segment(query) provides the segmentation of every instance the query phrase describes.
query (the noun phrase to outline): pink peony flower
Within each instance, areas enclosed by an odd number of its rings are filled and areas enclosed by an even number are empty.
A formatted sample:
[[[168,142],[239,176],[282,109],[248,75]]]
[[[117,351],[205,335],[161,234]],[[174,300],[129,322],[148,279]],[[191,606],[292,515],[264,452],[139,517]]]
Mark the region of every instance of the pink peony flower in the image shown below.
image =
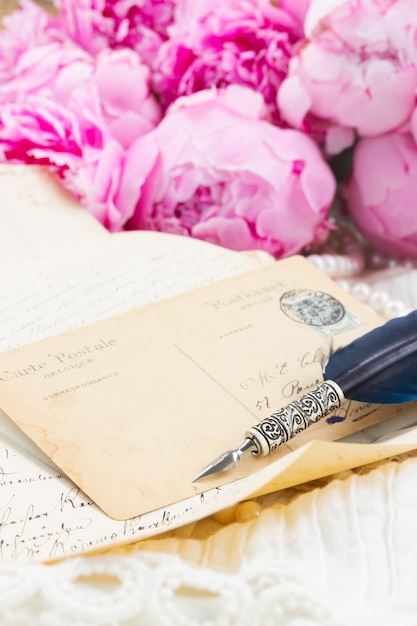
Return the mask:
[[[251,87],[263,95],[274,121],[279,121],[276,103],[276,93],[286,75],[298,24],[290,14],[276,7],[268,0],[178,0],[175,23],[169,29],[169,39],[161,45],[153,67],[155,74],[155,87],[164,105],[169,105],[179,96],[188,95],[200,90],[213,87],[223,87],[229,84],[236,84]]]
[[[191,96],[180,98],[171,108],[155,130],[145,136],[146,141],[153,143],[156,149],[151,172],[144,185],[133,217],[127,224],[128,228],[159,230],[196,237],[236,250],[255,249],[265,250],[278,257],[287,256],[298,252],[321,239],[327,231],[327,214],[335,192],[335,181],[332,173],[314,142],[306,135],[291,129],[281,129],[263,120],[263,100],[261,95],[245,87],[231,86],[222,91],[205,90]],[[129,159],[133,162],[143,157],[144,149],[140,138],[130,149]]]
[[[31,95],[25,104],[12,104],[0,110],[0,153],[6,161],[50,166],[58,175],[67,189],[107,228],[112,231],[122,230],[125,223],[133,214],[140,189],[151,169],[155,153],[154,145],[143,137],[141,154],[135,153],[135,161],[129,160],[129,151],[102,129],[100,110],[94,110],[96,102],[84,100],[85,112],[84,117],[76,115],[60,104]]]
[[[86,125],[83,129],[79,124],[77,118],[64,107],[51,101],[31,95],[27,99],[26,103],[13,103],[0,108],[0,147],[4,160],[32,164],[53,165],[63,169],[75,167],[82,155],[81,145],[83,137],[91,137],[96,129],[91,125]]]
[[[384,0],[336,0],[326,3],[313,0],[306,16],[305,26],[308,43],[300,48],[290,63],[289,76],[283,83],[278,95],[278,105],[284,119],[292,126],[309,131],[314,129],[318,120],[326,123],[330,128],[339,127],[344,130],[333,143],[332,152],[342,149],[353,142],[355,132],[361,136],[374,136],[395,130],[408,122],[414,106],[417,83],[417,72],[416,59],[408,57],[405,43],[410,37],[409,31],[416,33],[417,16],[415,3],[407,18],[405,12],[398,12],[398,5],[403,2],[411,7],[409,0],[399,0],[395,3]]]
[[[139,136],[153,129],[162,117],[161,109],[151,90],[151,76],[149,68],[133,50],[123,49],[115,51],[105,50],[96,57],[90,83],[95,86],[102,110],[103,117],[107,124],[112,137],[116,139],[123,145],[127,147]],[[86,85],[87,90],[90,85]]]
[[[65,36],[62,32],[59,25],[59,20],[40,8],[37,4],[30,0],[20,0],[20,9],[8,15],[3,18],[3,28],[0,39],[0,82],[4,81],[8,71],[19,62],[20,55],[30,48],[33,49],[39,46],[58,41],[61,42],[65,40]]]
[[[141,0],[140,2],[132,0],[56,0],[56,4],[60,11],[61,22],[63,30],[77,43],[91,54],[95,54],[106,48],[115,48],[126,47],[137,51],[147,63],[151,64],[154,57],[162,41],[166,39],[168,27],[173,20],[175,0]]]
[[[160,108],[150,90],[150,70],[133,50],[104,50],[94,58],[79,48],[53,43],[20,53],[16,67],[9,70],[9,79],[0,85],[0,153],[5,161],[44,164],[51,166],[80,201],[110,230],[120,230],[132,214],[137,199],[124,197],[121,204],[118,199],[120,181],[128,148],[138,137],[147,133],[158,123],[161,115]],[[135,170],[138,184],[148,171],[146,163],[139,159]]]
[[[304,36],[304,23],[306,16],[311,0],[280,0],[278,4],[280,8],[292,16],[293,16],[296,22],[294,29],[300,39]]]
[[[112,136],[126,146],[141,134],[150,130],[160,121],[161,110],[150,88],[151,77],[149,68],[142,61],[139,55],[132,50],[124,49],[116,51],[104,50],[94,58],[80,48],[59,43],[51,43],[22,51],[16,63],[0,76],[0,103],[25,102],[30,94],[50,99],[82,115],[84,97],[96,98],[100,103],[103,120]]]
[[[80,201],[88,210],[96,218],[109,230],[114,232],[122,230],[129,218],[133,215],[139,196],[142,187],[150,173],[155,153],[155,145],[145,136],[141,137],[142,152],[138,155],[135,151],[135,160],[130,159],[130,147],[126,151],[116,140],[111,140],[105,144],[101,150],[85,149],[77,167],[70,168],[64,172],[64,184]]]
[[[378,137],[361,139],[355,147],[352,175],[347,185],[347,201],[349,211],[358,229],[370,244],[383,253],[402,256],[417,257],[417,162],[417,147],[411,135],[393,133]]]
[[[91,78],[93,67],[92,57],[82,50],[73,46],[69,46],[56,42],[51,42],[43,45],[21,49],[16,61],[4,70],[0,76],[0,100],[2,104],[9,102],[24,102],[29,94],[36,94],[66,103],[71,99],[73,90],[77,88],[79,84],[85,85]]]

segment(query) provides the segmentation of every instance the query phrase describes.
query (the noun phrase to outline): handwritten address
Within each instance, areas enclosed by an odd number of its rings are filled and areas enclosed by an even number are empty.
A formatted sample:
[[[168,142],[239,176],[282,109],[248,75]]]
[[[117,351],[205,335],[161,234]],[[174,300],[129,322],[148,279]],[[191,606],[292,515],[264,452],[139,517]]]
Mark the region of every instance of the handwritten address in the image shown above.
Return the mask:
[[[303,352],[300,356],[295,357],[292,364],[287,360],[274,363],[240,380],[240,388],[245,391],[259,391],[263,392],[254,398],[254,407],[258,413],[267,410],[274,410],[279,407],[273,406],[272,397],[277,397],[279,392],[283,400],[290,401],[321,382],[324,365],[328,357],[326,350],[322,346],[317,349]],[[291,372],[300,372],[300,368],[304,371],[308,369],[307,382],[297,377],[291,378]],[[267,392],[270,387],[271,392]]]

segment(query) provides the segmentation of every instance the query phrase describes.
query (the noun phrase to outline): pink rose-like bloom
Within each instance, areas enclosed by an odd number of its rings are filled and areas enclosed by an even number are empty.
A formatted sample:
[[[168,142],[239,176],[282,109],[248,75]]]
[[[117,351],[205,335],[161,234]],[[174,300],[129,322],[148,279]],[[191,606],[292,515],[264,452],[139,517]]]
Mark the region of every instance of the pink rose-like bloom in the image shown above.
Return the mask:
[[[235,250],[262,249],[278,257],[291,255],[316,242],[327,232],[327,214],[335,192],[335,178],[316,145],[307,135],[291,129],[281,129],[262,119],[264,106],[262,96],[247,88],[232,86],[222,91],[206,90],[178,100],[170,109],[157,128],[146,136],[147,141],[152,140],[157,149],[152,171],[143,187],[134,217],[127,223],[128,228],[158,230],[196,237]],[[144,152],[140,139],[131,148],[129,157],[133,162]]]
[[[60,105],[52,101],[31,95],[27,99],[26,103],[13,103],[0,108],[0,149],[4,160],[23,163],[47,165],[53,165],[64,170],[76,166],[82,154],[81,146],[85,138],[100,134],[93,124],[89,123],[84,126],[77,120],[76,116]]]
[[[308,42],[301,47],[290,63],[289,76],[283,83],[278,95],[278,105],[284,119],[294,127],[306,130],[314,129],[317,120],[325,121],[331,127],[340,126],[345,132],[339,133],[340,145],[333,141],[333,153],[344,148],[353,141],[355,132],[361,136],[374,136],[397,129],[409,120],[414,107],[417,78],[416,59],[407,57],[405,43],[410,37],[409,31],[416,32],[417,18],[416,9],[410,13],[407,22],[404,13],[399,13],[396,8],[403,0],[393,3],[382,0],[337,0],[326,4],[313,0],[307,13],[305,25]]]
[[[169,28],[169,38],[161,47],[153,67],[155,74],[155,88],[165,106],[170,104],[178,97],[213,87],[223,88],[229,84],[236,84],[251,87],[262,94],[275,121],[279,121],[276,103],[276,93],[286,75],[293,44],[296,39],[297,22],[291,15],[276,7],[268,0],[179,0],[174,24]]]
[[[20,0],[20,9],[8,15],[3,18],[3,28],[0,39],[0,82],[3,82],[11,68],[19,62],[20,55],[28,50],[40,46],[50,43],[64,40],[65,36],[60,29],[58,20],[42,9],[31,0]]]
[[[355,147],[352,175],[347,185],[347,199],[349,211],[358,229],[370,244],[383,253],[402,256],[417,257],[417,147],[411,135],[407,134],[392,133],[379,137],[361,139]]]
[[[141,139],[142,152],[138,154],[135,150],[135,160],[130,158],[130,147],[125,151],[117,141],[111,140],[106,143],[101,150],[85,149],[77,167],[67,170],[64,174],[63,183],[80,201],[94,217],[100,221],[107,229],[113,232],[123,230],[128,219],[133,215],[141,189],[151,171],[155,150],[154,144],[148,139],[148,135],[144,135]]]
[[[160,108],[150,91],[150,70],[133,50],[103,50],[95,59],[79,48],[53,43],[21,53],[17,66],[9,74],[9,80],[0,85],[0,154],[5,161],[49,165],[56,171],[66,185],[90,212],[110,230],[120,230],[132,214],[137,198],[124,196],[119,202],[120,184],[125,158],[131,143],[154,128],[160,118]],[[148,172],[146,160],[149,156],[145,153],[134,166],[138,185]]]
[[[107,124],[112,137],[117,139],[121,144],[127,147],[138,137],[153,129],[160,120],[162,115],[160,107],[151,91],[151,74],[148,66],[142,63],[140,56],[131,50],[122,49],[120,50],[105,50],[96,57],[91,79],[92,84],[96,87],[104,119]]]
[[[0,104],[11,102],[24,102],[30,94],[37,94],[64,103],[71,99],[73,90],[89,81],[93,70],[93,60],[87,53],[77,47],[64,45],[57,42],[46,43],[46,44],[27,48],[21,51],[15,63],[9,66],[2,74],[0,78]]]
[[[17,63],[0,78],[0,103],[17,102],[25,103],[31,94],[59,103],[77,115],[84,116],[84,99],[96,98],[100,106],[103,121],[111,135],[123,145],[127,146],[140,135],[152,129],[160,120],[161,110],[150,88],[151,77],[149,68],[133,50],[104,50],[94,58],[79,47],[51,43],[21,52]]]
[[[77,43],[93,55],[106,48],[119,48],[124,47],[132,49],[139,53],[147,63],[151,63],[160,45],[167,38],[167,29],[173,20],[175,0],[143,0],[139,2],[132,0],[56,0],[56,4],[60,12],[60,19],[63,30]]]
[[[301,38],[304,34],[304,23],[306,16],[311,0],[279,0],[279,7],[286,12],[292,16],[296,19],[297,26],[295,26],[295,31]]]
[[[0,156],[8,162],[47,165],[58,174],[62,182],[96,219],[111,231],[122,230],[126,222],[133,214],[140,189],[150,171],[155,155],[154,145],[143,136],[141,154],[135,153],[135,160],[129,159],[129,148],[125,148],[102,129],[101,111],[96,109],[96,101],[84,99],[85,117],[78,116],[60,104],[32,95],[25,104],[11,104],[0,111]]]

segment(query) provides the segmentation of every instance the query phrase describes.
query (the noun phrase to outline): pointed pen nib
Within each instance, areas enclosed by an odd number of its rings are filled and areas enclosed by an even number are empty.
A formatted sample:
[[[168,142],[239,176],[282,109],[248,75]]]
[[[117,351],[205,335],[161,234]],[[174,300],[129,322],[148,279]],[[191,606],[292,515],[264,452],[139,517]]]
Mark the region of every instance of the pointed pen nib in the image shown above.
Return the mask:
[[[251,451],[255,453],[258,449],[253,439],[247,437],[240,447],[235,450],[228,451],[219,456],[202,470],[191,482],[195,482],[203,478],[234,468],[246,452]]]

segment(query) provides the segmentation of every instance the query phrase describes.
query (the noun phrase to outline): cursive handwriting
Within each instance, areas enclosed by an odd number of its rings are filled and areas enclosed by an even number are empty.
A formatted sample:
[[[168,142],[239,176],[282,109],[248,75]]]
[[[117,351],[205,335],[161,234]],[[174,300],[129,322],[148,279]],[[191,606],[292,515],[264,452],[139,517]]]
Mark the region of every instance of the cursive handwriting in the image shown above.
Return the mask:
[[[240,385],[241,389],[245,390],[249,390],[257,388],[263,389],[266,386],[276,381],[279,377],[287,374],[288,363],[285,361],[281,363],[277,363],[270,367],[258,371],[253,375],[241,380]]]
[[[282,387],[282,396],[287,399],[297,397],[305,392],[310,389],[318,385],[322,380],[317,378],[307,383],[301,383],[299,379],[295,379],[290,381]]]

